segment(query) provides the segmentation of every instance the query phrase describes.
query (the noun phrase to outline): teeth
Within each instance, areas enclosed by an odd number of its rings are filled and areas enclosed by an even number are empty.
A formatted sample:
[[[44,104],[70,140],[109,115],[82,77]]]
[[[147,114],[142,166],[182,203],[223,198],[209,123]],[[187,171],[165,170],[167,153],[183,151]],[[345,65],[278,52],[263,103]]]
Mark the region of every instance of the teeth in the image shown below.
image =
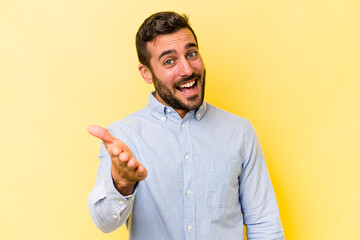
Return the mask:
[[[195,80],[191,82],[189,82],[178,87],[183,88],[188,88],[192,87],[195,83]]]

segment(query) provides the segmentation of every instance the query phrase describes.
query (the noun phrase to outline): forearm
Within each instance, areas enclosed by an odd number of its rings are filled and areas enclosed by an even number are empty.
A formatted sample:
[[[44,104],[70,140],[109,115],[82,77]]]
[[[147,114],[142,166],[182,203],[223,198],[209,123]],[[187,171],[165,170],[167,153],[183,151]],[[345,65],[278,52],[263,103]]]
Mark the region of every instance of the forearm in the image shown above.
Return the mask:
[[[249,224],[246,225],[247,231],[246,230],[247,238],[249,240],[256,240],[260,239],[267,240],[283,240],[285,239],[283,230],[280,218],[278,215],[274,215],[272,219],[267,219],[263,221],[265,222],[259,221]]]
[[[271,182],[262,150],[261,146],[254,129],[250,126],[247,142],[248,145],[244,159],[243,171],[240,180],[240,197],[243,211],[244,223],[247,227],[247,240],[263,239],[270,240],[284,240],[284,235],[275,193],[273,188]]]
[[[110,168],[111,168],[111,161],[106,151],[101,147],[100,158],[100,164],[98,168],[97,177],[95,185],[89,196],[88,201],[88,205],[91,216],[96,226],[102,231],[106,233],[110,232],[115,230],[125,223],[129,216],[131,212],[133,205],[135,193],[128,196],[124,196],[115,188]]]
[[[126,222],[131,212],[134,200],[134,196],[125,197],[121,196],[107,196],[99,198],[101,194],[97,193],[98,189],[94,189],[89,195],[88,204],[90,214],[96,226],[103,232],[108,233],[117,229]]]

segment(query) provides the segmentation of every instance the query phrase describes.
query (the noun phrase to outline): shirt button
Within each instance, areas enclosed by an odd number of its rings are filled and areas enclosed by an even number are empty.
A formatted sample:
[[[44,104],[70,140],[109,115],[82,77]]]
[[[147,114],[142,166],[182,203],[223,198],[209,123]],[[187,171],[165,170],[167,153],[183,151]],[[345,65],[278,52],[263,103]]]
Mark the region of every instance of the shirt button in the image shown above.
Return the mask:
[[[113,218],[116,219],[119,217],[117,215],[113,215]]]
[[[185,158],[187,160],[189,160],[190,156],[189,158],[189,155],[186,155]]]
[[[167,109],[167,112],[170,113],[171,111],[171,109]]]
[[[164,120],[167,118],[163,117],[161,119],[162,121],[166,121]]]
[[[183,128],[186,126],[183,124],[180,126]]]
[[[191,226],[189,224],[187,228],[189,232],[190,230],[191,232]]]
[[[124,205],[125,203],[125,202],[121,200],[120,203],[120,204]]]
[[[186,196],[190,196],[191,192],[190,190],[187,190],[186,194],[188,195]]]
[[[196,115],[198,119],[199,117],[200,119],[200,114],[199,113]]]

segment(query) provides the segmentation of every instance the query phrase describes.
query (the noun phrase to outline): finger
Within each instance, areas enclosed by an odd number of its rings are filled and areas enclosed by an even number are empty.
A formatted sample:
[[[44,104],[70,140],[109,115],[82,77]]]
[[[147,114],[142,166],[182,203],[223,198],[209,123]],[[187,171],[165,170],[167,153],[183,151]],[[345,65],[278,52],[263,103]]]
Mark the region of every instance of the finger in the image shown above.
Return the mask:
[[[117,169],[117,172],[127,171],[127,163],[131,158],[131,156],[127,153],[115,148],[115,150],[113,145],[111,145],[108,149],[108,151],[110,155],[112,161],[112,165]],[[120,154],[117,153],[120,152]]]
[[[125,163],[127,162],[131,159],[131,155],[127,152],[126,151],[122,152],[119,156],[119,159],[120,161]]]
[[[120,141],[116,141],[110,144],[105,144],[105,146],[109,153],[111,157],[119,157],[124,151],[124,146],[122,142]]]
[[[112,144],[107,146],[107,149],[111,157],[119,157],[121,155],[123,151],[123,147],[120,142],[115,142]]]
[[[127,163],[127,168],[130,170],[135,170],[139,165],[139,163],[133,158],[131,158]]]
[[[147,175],[147,171],[145,167],[141,164],[140,163],[136,170],[136,174],[139,179],[140,180],[141,180],[145,179]]]
[[[105,144],[109,144],[114,142],[115,138],[115,137],[110,134],[105,128],[95,125],[90,125],[88,128],[88,132],[94,136],[102,140]]]

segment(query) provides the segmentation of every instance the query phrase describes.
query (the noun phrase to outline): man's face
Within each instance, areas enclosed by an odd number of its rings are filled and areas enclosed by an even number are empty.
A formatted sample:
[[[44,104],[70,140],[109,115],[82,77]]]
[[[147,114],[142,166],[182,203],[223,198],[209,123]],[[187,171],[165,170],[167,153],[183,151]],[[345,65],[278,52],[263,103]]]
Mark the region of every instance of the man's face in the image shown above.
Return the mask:
[[[193,35],[189,29],[183,28],[174,33],[170,34],[161,35],[157,37],[152,41],[147,43],[147,47],[151,57],[150,61],[152,68],[151,73],[156,93],[155,97],[164,104],[173,107],[183,118],[189,110],[197,109],[202,104],[204,97],[205,75],[205,69],[195,40]]]

